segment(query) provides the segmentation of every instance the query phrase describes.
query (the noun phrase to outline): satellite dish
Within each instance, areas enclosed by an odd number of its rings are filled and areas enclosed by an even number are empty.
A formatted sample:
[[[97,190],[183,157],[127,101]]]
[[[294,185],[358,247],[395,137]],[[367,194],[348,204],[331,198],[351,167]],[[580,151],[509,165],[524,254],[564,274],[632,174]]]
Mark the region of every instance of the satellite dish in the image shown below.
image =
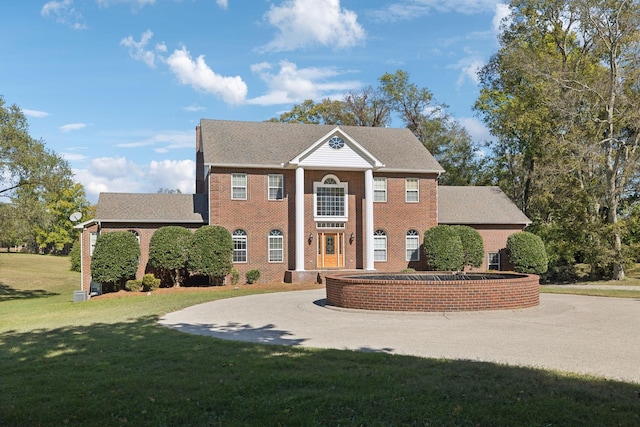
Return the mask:
[[[82,216],[81,212],[75,212],[71,214],[69,218],[72,222],[76,222],[80,220]]]

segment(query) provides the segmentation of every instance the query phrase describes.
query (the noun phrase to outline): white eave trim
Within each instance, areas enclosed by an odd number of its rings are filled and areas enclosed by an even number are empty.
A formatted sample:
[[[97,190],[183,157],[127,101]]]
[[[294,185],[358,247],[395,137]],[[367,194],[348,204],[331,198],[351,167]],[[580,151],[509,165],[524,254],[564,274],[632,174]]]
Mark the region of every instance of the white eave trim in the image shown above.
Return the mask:
[[[189,223],[193,224],[206,223],[206,220],[195,220],[173,219],[137,219],[129,218],[127,219],[102,219],[96,222],[103,223]]]
[[[215,167],[223,168],[252,169],[279,169],[284,168],[284,164],[253,164],[231,163],[204,163],[205,167],[210,167],[217,168]]]
[[[78,224],[73,227],[75,229],[82,229],[86,228],[86,227],[97,223],[98,225],[100,222],[100,221],[94,218]]]

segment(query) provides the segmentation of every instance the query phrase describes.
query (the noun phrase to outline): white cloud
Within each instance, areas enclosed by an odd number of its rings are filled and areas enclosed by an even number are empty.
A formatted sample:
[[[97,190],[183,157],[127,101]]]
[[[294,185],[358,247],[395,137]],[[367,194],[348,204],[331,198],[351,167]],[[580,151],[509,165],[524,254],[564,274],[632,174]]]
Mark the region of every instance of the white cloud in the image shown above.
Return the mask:
[[[26,109],[22,109],[22,111],[25,116],[37,118],[41,118],[45,117],[49,115],[49,113],[41,111],[35,110]]]
[[[96,2],[99,7],[106,8],[112,5],[119,4],[131,4],[134,11],[140,9],[145,6],[155,4],[155,0],[96,0]]]
[[[203,55],[198,56],[194,61],[190,54],[184,46],[180,50],[175,50],[171,56],[166,59],[166,62],[174,74],[182,84],[188,85],[194,88],[220,97],[226,102],[230,104],[240,104],[245,100],[247,92],[247,86],[240,76],[230,77],[226,77],[215,73],[206,63]]]
[[[298,69],[295,63],[284,60],[279,63],[280,68],[277,74],[271,73],[272,65],[265,63],[255,64],[250,69],[259,74],[261,79],[267,84],[268,93],[248,100],[247,103],[261,106],[294,103],[298,103],[308,99],[320,100],[326,98],[341,98],[345,92],[357,89],[362,86],[362,82],[351,80],[336,81],[331,79],[343,74],[332,67],[313,67]]]
[[[458,61],[457,63],[447,66],[448,69],[461,70],[456,83],[457,87],[462,86],[466,80],[470,80],[476,86],[479,82],[478,71],[484,66],[485,62],[482,56],[479,52],[474,52],[469,49],[465,49],[466,56]]]
[[[352,47],[363,42],[366,37],[365,31],[357,21],[357,14],[341,7],[340,0],[284,0],[280,6],[272,6],[263,18],[278,29],[278,33],[274,39],[262,48],[268,51],[288,51],[309,46],[320,45],[341,49]]]
[[[59,127],[60,132],[68,132],[78,130],[85,128],[88,125],[84,123],[70,123],[72,124],[67,124]]]
[[[155,45],[155,51],[146,49],[147,46],[153,35],[151,30],[147,29],[141,36],[140,41],[135,41],[132,36],[128,36],[120,41],[120,45],[125,46],[129,48],[129,55],[136,60],[142,61],[151,68],[155,68],[156,59],[163,59],[157,54],[164,53],[167,51],[166,45],[162,43]]]
[[[88,28],[81,13],[76,10],[73,6],[73,0],[65,0],[57,1],[53,0],[44,4],[41,10],[41,16],[54,19],[59,23],[67,25],[76,30],[83,30]]]
[[[66,152],[62,152],[60,155],[66,160],[70,162],[78,162],[86,160],[87,158],[86,156],[81,154],[75,153]]]
[[[187,106],[182,108],[184,111],[189,112],[195,112],[204,111],[208,108],[205,107],[194,105],[190,106]]]
[[[152,187],[151,191],[156,192],[159,188],[179,189],[183,193],[193,193],[195,190],[195,162],[191,160],[165,160],[161,161],[151,161],[148,167],[147,177]]]
[[[373,17],[382,21],[410,20],[433,13],[451,13],[474,14],[493,12],[496,5],[501,0],[458,0],[454,1],[432,0],[404,0],[393,3],[382,9],[377,10],[371,13]]]
[[[195,189],[195,162],[191,160],[172,160],[152,161],[144,165],[138,165],[124,157],[106,157],[93,159],[88,169],[77,169],[73,171],[77,180],[82,183],[87,193],[88,199],[93,202],[97,201],[100,192],[156,193],[160,188],[180,189],[181,193],[193,193]]]
[[[495,13],[492,22],[492,29],[496,35],[500,33],[500,26],[504,20],[508,20],[508,19],[511,14],[510,8],[508,4],[498,3],[495,7]]]
[[[228,9],[228,0],[216,0],[216,4],[223,9]]]
[[[155,151],[162,150],[163,153],[173,149],[193,148],[195,143],[193,132],[170,131],[170,132],[159,133],[145,139],[128,143],[121,143],[116,145],[117,147],[128,148],[133,148],[146,146],[163,145]]]
[[[490,133],[488,128],[481,121],[476,118],[470,117],[465,118],[456,119],[467,131],[471,137],[474,142],[481,143],[493,140],[493,137]]]

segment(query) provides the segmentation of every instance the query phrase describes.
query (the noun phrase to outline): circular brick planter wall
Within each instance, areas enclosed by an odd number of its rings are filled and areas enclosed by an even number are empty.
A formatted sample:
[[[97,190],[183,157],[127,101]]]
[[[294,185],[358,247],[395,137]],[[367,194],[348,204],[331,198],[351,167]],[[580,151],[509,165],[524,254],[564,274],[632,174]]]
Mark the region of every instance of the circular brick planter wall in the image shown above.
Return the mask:
[[[539,305],[539,276],[533,275],[505,273],[495,274],[469,273],[459,275],[460,279],[450,273],[432,273],[387,274],[381,273],[339,275],[327,275],[325,279],[328,305],[354,309],[394,311],[440,312],[493,310],[526,308]]]

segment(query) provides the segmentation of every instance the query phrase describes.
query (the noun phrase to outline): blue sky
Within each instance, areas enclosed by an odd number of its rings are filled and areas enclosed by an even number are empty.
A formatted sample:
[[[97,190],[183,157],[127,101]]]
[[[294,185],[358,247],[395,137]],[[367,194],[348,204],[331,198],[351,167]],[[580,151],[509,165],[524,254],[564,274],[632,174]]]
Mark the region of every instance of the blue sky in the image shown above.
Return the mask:
[[[0,7],[0,93],[8,104],[17,104],[29,118],[31,134],[70,162],[77,180],[85,186],[89,200],[96,203],[99,192],[155,192],[162,187],[194,192],[195,127],[201,118],[258,121],[274,117],[306,99],[341,98],[345,92],[377,84],[379,76],[401,69],[409,73],[412,82],[433,92],[437,101],[449,105],[448,111],[463,124],[477,141],[488,139],[488,134],[471,109],[478,94],[476,71],[497,51],[497,24],[508,8],[495,0],[56,0],[4,1]]]

